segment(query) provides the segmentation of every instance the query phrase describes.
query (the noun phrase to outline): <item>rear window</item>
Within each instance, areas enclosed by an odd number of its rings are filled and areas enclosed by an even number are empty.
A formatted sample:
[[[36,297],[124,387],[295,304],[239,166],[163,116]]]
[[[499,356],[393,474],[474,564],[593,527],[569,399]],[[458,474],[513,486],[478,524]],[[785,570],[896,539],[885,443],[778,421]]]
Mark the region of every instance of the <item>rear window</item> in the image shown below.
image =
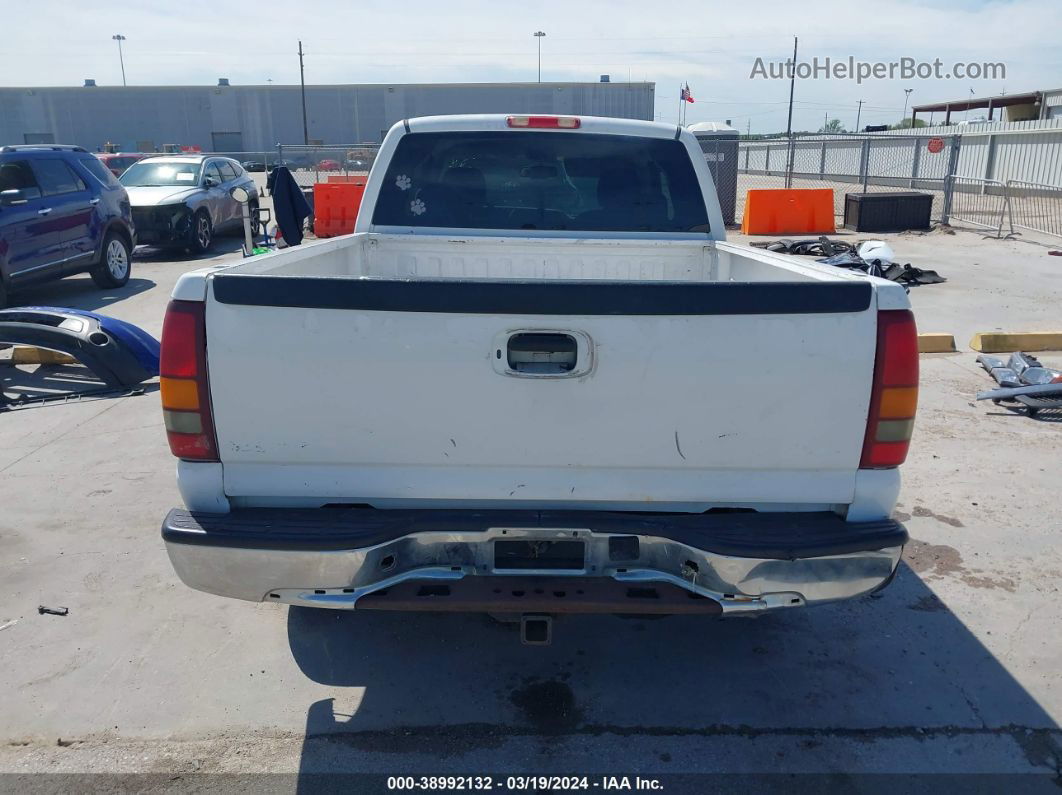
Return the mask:
[[[491,229],[656,232],[709,232],[707,213],[690,158],[683,142],[630,136],[546,132],[500,131],[482,132],[412,133],[401,139],[387,171],[373,217],[375,225]]]

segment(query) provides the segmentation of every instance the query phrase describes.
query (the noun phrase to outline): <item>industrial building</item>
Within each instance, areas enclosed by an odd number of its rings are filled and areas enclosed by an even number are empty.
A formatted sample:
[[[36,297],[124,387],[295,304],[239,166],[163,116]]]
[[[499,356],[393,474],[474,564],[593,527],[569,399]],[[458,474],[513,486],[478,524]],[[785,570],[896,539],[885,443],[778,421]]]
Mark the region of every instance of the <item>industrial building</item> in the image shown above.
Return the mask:
[[[166,143],[216,152],[270,151],[277,143],[300,144],[304,142],[302,95],[299,85],[230,85],[222,78],[216,86],[98,86],[88,79],[83,87],[0,88],[0,144],[49,143],[78,144],[94,152],[109,144],[121,151],[160,151]],[[406,117],[456,113],[542,113],[607,116],[651,120],[654,116],[655,84],[610,82],[602,75],[602,82],[580,83],[361,84],[305,86],[306,135],[310,143],[341,144],[379,142],[392,124]]]

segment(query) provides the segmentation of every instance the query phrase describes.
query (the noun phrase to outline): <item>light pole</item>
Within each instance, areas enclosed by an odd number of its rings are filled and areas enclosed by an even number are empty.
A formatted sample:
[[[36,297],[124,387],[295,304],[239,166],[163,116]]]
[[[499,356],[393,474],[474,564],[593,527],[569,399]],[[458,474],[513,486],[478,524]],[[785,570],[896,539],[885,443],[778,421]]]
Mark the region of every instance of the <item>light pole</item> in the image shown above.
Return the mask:
[[[123,81],[123,86],[127,86],[124,66],[124,60],[122,52],[122,41],[126,40],[125,36],[121,34],[112,35],[112,40],[117,40]]]
[[[546,36],[546,33],[542,31],[537,31],[533,34],[538,42],[538,82],[541,83],[541,39]]]
[[[298,42],[298,50],[300,69],[300,82],[301,92],[302,112],[304,132],[304,145],[308,146],[309,142],[308,135],[308,128],[306,104],[303,52],[302,43],[300,39]]]
[[[911,88],[904,89],[905,95],[905,102],[903,115],[901,121],[901,125],[902,127],[902,122],[906,121],[906,110],[908,103],[909,97],[913,89]],[[911,126],[913,127],[913,122]]]

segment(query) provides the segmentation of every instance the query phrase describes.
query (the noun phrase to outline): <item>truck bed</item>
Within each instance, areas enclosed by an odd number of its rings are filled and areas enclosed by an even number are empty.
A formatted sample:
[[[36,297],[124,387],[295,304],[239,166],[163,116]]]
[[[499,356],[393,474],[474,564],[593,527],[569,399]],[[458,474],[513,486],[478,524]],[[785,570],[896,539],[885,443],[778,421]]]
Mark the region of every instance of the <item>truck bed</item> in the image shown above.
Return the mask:
[[[864,277],[829,266],[720,241],[648,239],[580,239],[540,237],[456,237],[370,234],[362,233],[309,244],[269,257],[255,258],[226,270],[225,275],[258,275],[300,277],[349,277],[382,279],[600,280],[630,282],[659,281],[684,282],[795,282],[867,283]]]
[[[441,507],[703,511],[715,508],[784,511],[841,510],[853,500],[874,364],[877,294],[867,278],[718,241],[397,235],[366,233],[304,246],[213,273],[206,281],[211,392],[226,494],[235,507],[365,504],[378,508]],[[578,342],[579,364],[571,375],[510,372],[505,341],[522,334],[566,335]]]

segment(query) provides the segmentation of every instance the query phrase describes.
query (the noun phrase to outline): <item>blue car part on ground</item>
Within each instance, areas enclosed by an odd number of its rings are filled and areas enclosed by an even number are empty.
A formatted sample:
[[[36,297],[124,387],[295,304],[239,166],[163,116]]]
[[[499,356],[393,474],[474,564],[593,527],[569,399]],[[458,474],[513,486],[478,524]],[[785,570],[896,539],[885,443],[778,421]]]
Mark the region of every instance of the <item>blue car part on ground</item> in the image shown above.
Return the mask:
[[[135,325],[107,316],[79,309],[37,306],[0,310],[0,344],[27,345],[62,352],[75,358],[91,371],[112,390],[125,390],[158,375],[160,343]]]

